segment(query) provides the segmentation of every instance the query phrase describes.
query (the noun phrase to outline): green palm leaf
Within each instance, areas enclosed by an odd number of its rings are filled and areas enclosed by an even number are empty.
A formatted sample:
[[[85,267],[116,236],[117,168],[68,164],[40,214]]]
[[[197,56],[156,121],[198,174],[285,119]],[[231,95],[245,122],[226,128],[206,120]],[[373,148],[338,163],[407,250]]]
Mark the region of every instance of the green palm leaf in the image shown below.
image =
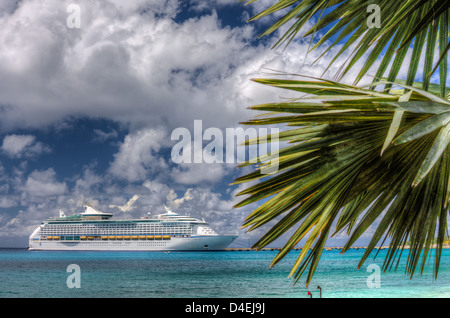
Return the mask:
[[[263,203],[247,217],[243,226],[251,230],[266,226],[271,222],[276,222],[259,240],[253,248],[260,249],[286,234],[291,236],[271,263],[273,267],[302,240],[306,240],[291,273],[297,280],[308,270],[306,284],[310,282],[328,238],[345,230],[349,236],[344,252],[370,227],[378,223],[377,228],[359,266],[361,266],[380,240],[390,239],[390,247],[384,265],[385,271],[398,261],[406,242],[410,242],[406,273],[412,276],[418,266],[423,271],[427,264],[426,260],[436,235],[439,244],[434,261],[434,271],[437,276],[442,243],[447,232],[446,220],[450,195],[450,126],[449,122],[450,106],[448,101],[414,87],[406,85],[389,93],[318,79],[298,80],[257,79],[256,82],[298,92],[304,94],[297,99],[286,102],[257,105],[250,108],[261,111],[269,111],[270,115],[256,118],[245,123],[249,125],[268,125],[286,123],[287,129],[279,134],[280,140],[287,141],[288,145],[275,153],[260,157],[253,172],[236,179],[235,184],[260,180],[239,194],[246,197],[236,206],[242,206],[265,199]],[[279,171],[269,176],[260,173],[263,166],[270,157],[279,161]],[[258,138],[247,143],[260,143]],[[383,82],[377,85],[394,84]],[[252,165],[248,162],[242,165]]]
[[[260,35],[265,36],[271,34],[285,25],[291,25],[274,46],[288,45],[299,33],[308,21],[315,21],[314,25],[301,36],[313,35],[320,31],[325,33],[313,46],[314,50],[329,40],[335,39],[322,53],[321,57],[339,44],[343,46],[328,65],[331,65],[346,52],[350,50],[351,44],[355,45],[349,59],[337,75],[337,81],[347,74],[360,59],[365,59],[364,64],[355,80],[354,85],[358,83],[383,53],[383,57],[375,75],[375,81],[381,79],[392,62],[388,75],[388,81],[396,81],[402,64],[409,63],[406,85],[412,85],[419,71],[422,71],[422,90],[428,90],[431,76],[439,67],[439,93],[441,97],[446,97],[447,59],[450,44],[448,30],[448,19],[450,12],[449,0],[406,0],[402,1],[380,0],[373,2],[380,7],[381,27],[370,27],[367,22],[371,13],[366,11],[370,2],[363,0],[280,0],[253,17],[248,21],[252,21],[281,12],[288,11]],[[423,50],[425,50],[425,62],[423,68],[419,70],[419,61]],[[439,51],[439,60],[434,64],[434,54]],[[407,51],[412,47],[412,53],[408,61]],[[246,3],[254,2],[258,0],[251,0]]]

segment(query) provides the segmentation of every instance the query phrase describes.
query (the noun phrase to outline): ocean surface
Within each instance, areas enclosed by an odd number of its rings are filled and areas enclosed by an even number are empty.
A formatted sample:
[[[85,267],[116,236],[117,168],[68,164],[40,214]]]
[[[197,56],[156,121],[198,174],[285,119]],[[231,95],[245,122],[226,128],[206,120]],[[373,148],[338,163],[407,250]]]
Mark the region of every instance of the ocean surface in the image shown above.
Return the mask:
[[[360,250],[351,250],[342,255],[338,250],[324,251],[319,266],[309,287],[305,287],[305,276],[296,284],[288,275],[299,251],[293,251],[280,263],[273,268],[269,269],[270,262],[277,252],[273,251],[175,252],[116,252],[28,251],[20,249],[0,249],[0,298],[74,298],[247,298],[307,298],[309,290],[313,298],[321,297],[316,286],[321,286],[322,298],[359,298],[450,297],[450,250],[444,250],[437,281],[433,276],[431,263],[429,270],[421,276],[417,274],[412,280],[404,274],[403,263],[396,272],[379,272],[386,251],[381,251],[375,260],[370,257],[359,271],[357,265],[364,251]]]

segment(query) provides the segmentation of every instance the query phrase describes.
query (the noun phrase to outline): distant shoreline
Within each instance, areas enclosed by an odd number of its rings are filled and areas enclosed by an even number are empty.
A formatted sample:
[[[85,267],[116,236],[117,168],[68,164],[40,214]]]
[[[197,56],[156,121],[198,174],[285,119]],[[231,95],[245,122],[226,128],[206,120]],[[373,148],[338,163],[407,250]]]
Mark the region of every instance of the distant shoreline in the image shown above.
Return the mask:
[[[254,249],[250,248],[227,248],[224,250],[229,251],[254,251]],[[344,248],[342,247],[324,247],[323,249],[327,251],[337,250],[341,250]],[[260,250],[265,251],[274,251],[279,250],[282,248],[274,247],[272,248],[263,248]],[[366,249],[368,248],[365,246],[359,246],[357,247],[350,247],[349,250],[353,250]],[[373,249],[378,250],[390,249],[389,248],[389,246],[377,246]],[[443,244],[443,249],[448,249],[450,248],[450,244]],[[296,248],[293,248],[293,250],[302,250],[301,246]],[[407,245],[403,248],[405,249],[409,249],[410,247],[411,246]],[[435,244],[430,248],[434,249],[436,248],[436,244]]]
[[[256,250],[252,248],[240,247],[238,248],[226,248],[225,251],[256,251]],[[260,249],[262,251],[277,251],[282,249],[279,247],[268,247]],[[0,247],[0,250],[9,249],[13,249],[20,250],[22,249],[27,250],[27,247]],[[323,249],[327,251],[340,250],[344,249],[342,248],[344,247],[324,247]],[[349,250],[354,250],[367,249],[367,246],[358,246],[354,247],[350,247]],[[378,250],[390,249],[389,248],[389,246],[377,246],[373,249]],[[444,244],[442,248],[445,249],[450,249],[450,244]],[[300,247],[295,247],[297,248],[293,248],[293,250],[302,250],[302,248]],[[411,246],[407,245],[403,248],[408,250]],[[434,249],[437,248],[435,244],[430,248]]]

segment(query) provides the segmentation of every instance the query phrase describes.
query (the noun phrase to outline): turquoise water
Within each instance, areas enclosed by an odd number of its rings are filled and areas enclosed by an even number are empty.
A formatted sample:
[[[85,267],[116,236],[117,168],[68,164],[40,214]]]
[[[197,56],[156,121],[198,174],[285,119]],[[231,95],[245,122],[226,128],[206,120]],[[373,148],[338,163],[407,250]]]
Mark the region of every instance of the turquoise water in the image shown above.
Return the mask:
[[[271,260],[276,255],[276,251],[181,252],[164,253],[160,252],[32,252],[23,250],[0,249],[0,298],[44,297],[57,298],[62,297],[111,298],[115,297],[126,298],[130,297],[173,298],[306,298],[308,290],[312,292],[313,297],[320,297],[316,285],[321,285],[323,298],[356,297],[360,298],[387,297],[450,297],[450,250],[444,250],[438,279],[434,280],[431,269],[422,276],[418,275],[411,281],[403,272],[403,267],[396,272],[380,273],[379,288],[369,288],[367,282],[374,272],[366,270],[370,264],[382,265],[385,251],[381,251],[376,260],[369,259],[360,270],[356,268],[364,250],[351,250],[341,255],[338,250],[324,251],[321,261],[311,284],[307,289],[302,279],[295,286],[293,279],[288,277],[291,267],[299,252],[295,250],[273,269],[268,268]],[[71,264],[79,265],[79,276],[80,288],[69,288],[66,282],[72,271],[67,272],[67,267]]]

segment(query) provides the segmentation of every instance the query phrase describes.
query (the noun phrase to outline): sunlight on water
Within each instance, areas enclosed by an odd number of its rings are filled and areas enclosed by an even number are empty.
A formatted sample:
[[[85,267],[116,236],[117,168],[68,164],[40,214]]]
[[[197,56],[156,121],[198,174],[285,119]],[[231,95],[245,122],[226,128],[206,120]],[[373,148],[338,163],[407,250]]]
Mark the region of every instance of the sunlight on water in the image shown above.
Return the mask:
[[[156,252],[34,252],[4,249],[0,251],[0,297],[103,297],[107,298],[118,297],[185,298],[183,297],[224,298],[251,297],[256,298],[306,298],[309,290],[313,297],[321,297],[317,285],[321,287],[323,297],[333,298],[346,297],[446,297],[450,295],[450,250],[444,250],[438,279],[434,280],[432,273],[432,263],[428,272],[422,276],[417,275],[411,280],[404,273],[404,268],[400,266],[397,272],[380,273],[376,278],[376,272],[368,269],[371,264],[374,269],[382,265],[385,251],[381,251],[376,260],[369,259],[359,271],[357,265],[364,250],[351,250],[341,255],[338,250],[324,252],[314,277],[310,285],[306,288],[304,277],[294,286],[294,280],[288,277],[292,264],[298,255],[298,251],[293,252],[273,269],[269,269],[270,262],[277,252],[273,251],[191,252],[174,252],[170,253]],[[70,264],[77,264],[80,270],[79,275],[80,288],[69,288],[67,281],[72,272],[66,270]]]

